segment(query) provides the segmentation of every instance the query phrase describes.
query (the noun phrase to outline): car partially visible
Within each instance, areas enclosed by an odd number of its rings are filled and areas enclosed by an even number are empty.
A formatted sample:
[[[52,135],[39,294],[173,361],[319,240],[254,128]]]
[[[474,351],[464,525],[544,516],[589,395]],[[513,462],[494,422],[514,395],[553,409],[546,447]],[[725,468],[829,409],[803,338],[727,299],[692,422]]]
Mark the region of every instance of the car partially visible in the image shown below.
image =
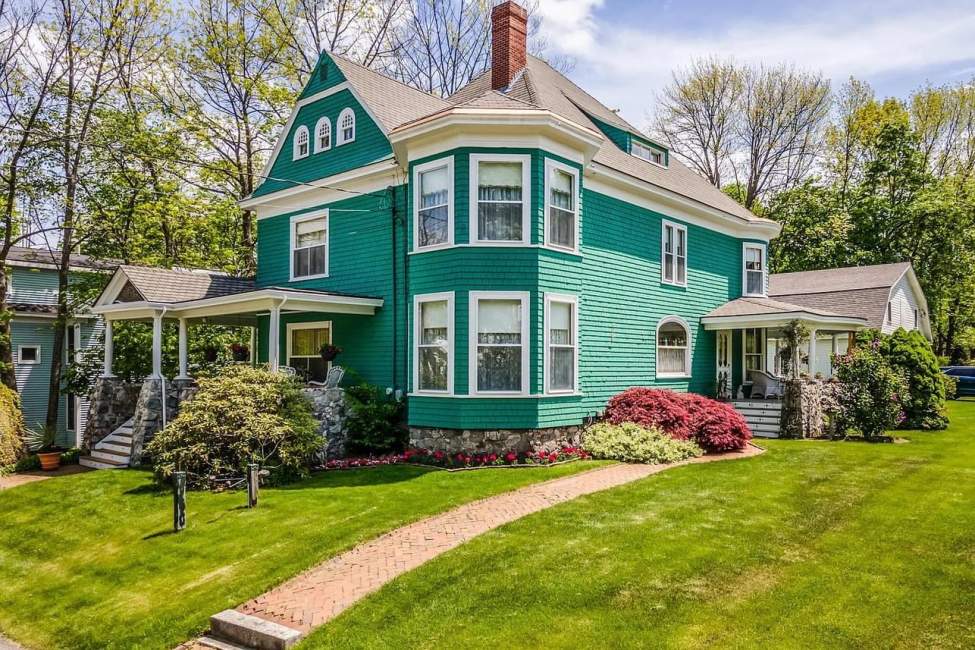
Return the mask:
[[[957,394],[959,397],[968,396],[975,396],[975,366],[948,366],[941,370],[947,375],[956,378],[957,382]]]

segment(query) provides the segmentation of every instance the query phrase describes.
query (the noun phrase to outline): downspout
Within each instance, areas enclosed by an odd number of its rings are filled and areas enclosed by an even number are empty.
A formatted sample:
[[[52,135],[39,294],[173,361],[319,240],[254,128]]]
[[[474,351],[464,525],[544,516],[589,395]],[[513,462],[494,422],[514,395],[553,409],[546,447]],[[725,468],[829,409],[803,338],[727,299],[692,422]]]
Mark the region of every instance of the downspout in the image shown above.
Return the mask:
[[[397,380],[398,376],[398,316],[399,310],[397,284],[398,276],[396,238],[397,221],[396,196],[395,186],[389,186],[387,189],[391,197],[391,248],[392,274],[392,290],[393,302],[392,306],[393,316],[392,341],[392,385],[395,390],[398,386]]]

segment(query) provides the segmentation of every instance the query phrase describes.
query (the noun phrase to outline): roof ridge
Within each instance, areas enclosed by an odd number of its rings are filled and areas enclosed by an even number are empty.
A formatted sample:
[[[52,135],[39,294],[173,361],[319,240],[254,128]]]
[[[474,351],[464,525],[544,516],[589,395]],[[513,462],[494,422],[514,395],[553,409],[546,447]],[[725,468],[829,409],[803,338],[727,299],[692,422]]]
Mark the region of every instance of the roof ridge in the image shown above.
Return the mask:
[[[405,88],[433,99],[449,103],[444,97],[419,89],[391,76],[382,73],[375,70],[364,64],[355,61],[345,56],[328,49],[323,51],[330,56],[336,58],[386,80],[394,82]]]

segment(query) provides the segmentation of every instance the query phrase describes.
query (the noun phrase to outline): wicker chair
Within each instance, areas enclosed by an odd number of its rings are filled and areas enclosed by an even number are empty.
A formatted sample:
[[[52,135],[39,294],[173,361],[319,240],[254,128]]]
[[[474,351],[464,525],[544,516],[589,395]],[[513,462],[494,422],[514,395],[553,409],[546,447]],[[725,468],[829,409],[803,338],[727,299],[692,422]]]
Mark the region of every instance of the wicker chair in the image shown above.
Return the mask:
[[[784,384],[782,380],[766,372],[758,370],[748,370],[748,378],[752,383],[750,397],[753,398],[759,397],[766,398],[782,398],[784,395]]]

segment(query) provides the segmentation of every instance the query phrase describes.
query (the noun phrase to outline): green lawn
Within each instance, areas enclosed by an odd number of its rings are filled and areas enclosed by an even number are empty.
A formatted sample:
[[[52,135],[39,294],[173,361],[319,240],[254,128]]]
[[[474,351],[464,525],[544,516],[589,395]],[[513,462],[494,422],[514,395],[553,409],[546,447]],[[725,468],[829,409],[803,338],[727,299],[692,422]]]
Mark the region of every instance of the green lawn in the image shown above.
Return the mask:
[[[400,466],[327,473],[287,488],[262,490],[259,509],[246,510],[242,492],[220,494],[190,493],[188,500],[188,529],[172,535],[171,493],[154,490],[149,473],[138,471],[100,471],[49,480],[0,492],[0,632],[26,645],[41,648],[170,648],[204,630],[210,615],[255,596],[317,562],[396,527],[465,502],[532,483],[593,468],[597,463],[575,463],[556,467],[452,473]]]
[[[387,648],[446,647],[496,648],[519,647],[614,648],[624,647],[903,648],[975,647],[975,401],[951,403],[952,428],[944,432],[904,434],[910,444],[887,445],[770,440],[767,453],[753,459],[678,468],[614,490],[585,497],[506,525],[398,579],[308,638],[302,648],[363,647]]]

